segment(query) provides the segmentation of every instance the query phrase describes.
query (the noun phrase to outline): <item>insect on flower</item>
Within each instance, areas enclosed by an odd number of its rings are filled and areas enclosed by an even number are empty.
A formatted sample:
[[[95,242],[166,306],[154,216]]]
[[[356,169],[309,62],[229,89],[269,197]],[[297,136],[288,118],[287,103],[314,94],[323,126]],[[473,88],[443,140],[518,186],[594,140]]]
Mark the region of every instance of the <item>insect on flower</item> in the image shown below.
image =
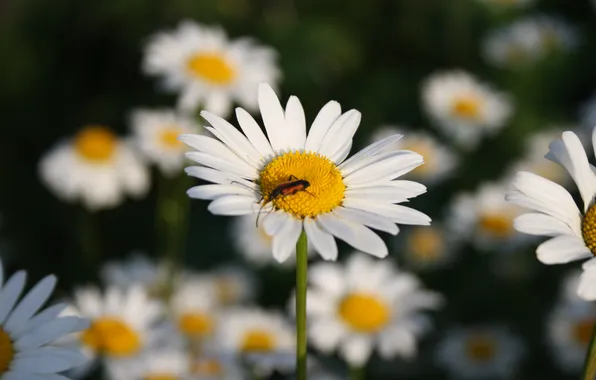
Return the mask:
[[[309,194],[306,190],[310,185],[310,184],[307,180],[299,179],[292,175],[291,174],[287,181],[282,182],[269,193],[266,198],[266,201],[262,204],[256,219],[256,225],[258,228],[259,219],[262,209],[269,203],[278,198],[296,194],[301,191],[305,191]],[[259,203],[265,199],[265,195],[262,195],[261,199],[256,203]]]

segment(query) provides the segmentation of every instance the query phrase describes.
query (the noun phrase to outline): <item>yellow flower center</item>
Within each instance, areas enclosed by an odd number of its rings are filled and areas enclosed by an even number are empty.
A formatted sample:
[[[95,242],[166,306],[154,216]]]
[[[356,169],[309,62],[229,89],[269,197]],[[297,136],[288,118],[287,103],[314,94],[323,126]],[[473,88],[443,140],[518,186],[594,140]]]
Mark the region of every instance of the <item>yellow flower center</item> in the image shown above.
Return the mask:
[[[8,371],[9,367],[13,360],[15,353],[13,343],[9,335],[0,327],[0,375]]]
[[[354,330],[363,333],[374,333],[379,331],[389,322],[391,315],[390,307],[382,300],[372,295],[360,293],[352,293],[345,297],[341,302],[338,309],[338,313],[341,319]]]
[[[412,230],[408,237],[408,250],[418,259],[425,261],[433,261],[439,259],[442,255],[444,243],[442,234],[436,228],[430,227],[425,227]]]
[[[596,256],[596,205],[592,205],[588,210],[585,215],[582,224],[582,233],[584,241],[586,245],[591,251]]]
[[[591,339],[592,334],[594,327],[595,320],[591,318],[587,318],[576,323],[573,327],[572,333],[574,340],[584,346],[588,345]]]
[[[83,158],[87,160],[100,163],[108,161],[111,159],[115,151],[117,144],[117,137],[110,131],[106,128],[101,126],[88,126],[83,129],[75,136],[74,145],[76,152]]]
[[[313,217],[331,211],[342,203],[346,187],[343,181],[341,173],[335,164],[327,158],[316,153],[295,151],[283,154],[270,162],[260,173],[260,185],[264,204],[271,202],[276,209],[285,211],[300,219],[307,217]]]
[[[178,136],[183,132],[179,127],[175,126],[169,126],[164,128],[160,134],[159,139],[161,143],[166,149],[178,150],[185,146],[179,139],[178,141]]]
[[[478,221],[478,224],[481,230],[495,237],[500,238],[506,238],[510,236],[514,233],[513,224],[514,215],[504,212],[498,213],[500,212],[486,212],[481,214]]]
[[[222,364],[218,361],[214,359],[200,359],[193,364],[191,369],[191,373],[195,375],[204,376],[219,376],[223,374],[224,370]]]
[[[163,373],[157,373],[159,374],[154,374],[148,375],[143,378],[143,380],[179,380],[178,376],[176,376],[171,374]]]
[[[101,317],[92,322],[90,327],[82,333],[81,339],[83,343],[97,352],[103,353],[110,356],[121,357],[127,357],[132,356],[139,352],[141,348],[141,339],[137,332],[120,319],[116,317]]]
[[[480,117],[481,103],[480,99],[476,95],[459,96],[453,103],[452,108],[452,112],[454,116],[459,117],[465,119],[477,119]]]
[[[195,338],[201,338],[209,335],[213,332],[214,324],[213,318],[208,315],[203,313],[198,313],[185,313],[179,317],[178,325],[181,332],[190,337]]]
[[[187,63],[188,70],[195,76],[217,85],[225,85],[230,83],[234,79],[236,74],[234,68],[218,53],[197,53],[190,57]]]
[[[496,352],[496,342],[490,337],[482,334],[472,335],[474,336],[469,337],[465,344],[466,345],[465,350],[467,354],[468,358],[475,362],[487,362],[491,360],[494,356]]]
[[[275,336],[270,332],[265,330],[259,329],[253,329],[245,332],[244,336],[241,342],[240,349],[243,353],[266,352],[270,352],[274,350],[277,344]]]

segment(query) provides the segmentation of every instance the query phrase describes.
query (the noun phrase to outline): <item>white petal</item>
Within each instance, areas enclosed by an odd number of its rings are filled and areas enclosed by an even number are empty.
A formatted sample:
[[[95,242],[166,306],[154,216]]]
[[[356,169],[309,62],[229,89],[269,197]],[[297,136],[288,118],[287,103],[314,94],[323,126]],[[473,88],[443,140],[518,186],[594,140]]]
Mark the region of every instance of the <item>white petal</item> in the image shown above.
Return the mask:
[[[210,126],[205,126],[205,129],[209,132],[219,140],[223,142],[235,155],[239,157],[245,162],[251,166],[257,168],[257,169],[261,167],[260,160],[261,159],[260,154],[256,160],[243,150],[237,146],[237,143],[232,142],[224,136],[221,132],[214,128]],[[255,153],[258,154],[256,151],[255,149]]]
[[[539,260],[545,264],[560,264],[582,259],[592,257],[591,252],[582,240],[574,236],[567,235],[563,235],[552,238],[538,246],[536,253]]]
[[[34,330],[28,332],[18,339],[15,343],[15,347],[20,351],[24,351],[39,347],[55,340],[67,334],[77,331],[81,324],[82,318],[71,316],[66,316],[55,319],[45,324],[40,326]]]
[[[398,203],[407,201],[410,194],[411,193],[393,186],[368,186],[370,187],[348,188],[345,192],[345,197],[348,199],[356,198],[366,200],[372,199],[390,203]]]
[[[314,347],[320,350],[326,354],[330,354],[338,345],[343,337],[344,337],[346,332],[344,327],[335,319],[329,318],[318,318],[310,324],[308,331],[310,339]]]
[[[9,278],[7,282],[1,290],[0,297],[0,324],[3,324],[7,316],[14,306],[22,291],[25,284],[26,278],[26,273],[23,271],[19,271]]]
[[[202,185],[193,187],[188,190],[187,193],[189,197],[199,199],[210,200],[218,198],[222,196],[231,195],[242,195],[251,196],[254,198],[255,194],[252,190],[236,185],[227,185],[212,184],[208,185]]]
[[[397,151],[390,154],[378,162],[374,162],[355,171],[348,175],[344,179],[346,185],[358,184],[368,182],[384,179],[389,180],[396,178],[412,170],[423,163],[423,157],[417,153],[406,151]]]
[[[259,85],[258,94],[258,100],[259,106],[266,131],[273,149],[276,152],[287,148],[291,148],[287,142],[285,134],[285,127],[286,127],[284,111],[277,96],[271,87],[267,84],[263,83]]]
[[[560,220],[548,215],[540,213],[529,213],[516,217],[513,224],[515,229],[520,232],[532,235],[555,236],[565,234],[574,235],[574,233],[569,226]]]
[[[310,218],[306,218],[304,221],[304,229],[307,235],[309,241],[324,260],[330,260],[334,261],[337,259],[338,249],[334,237],[323,230],[317,227],[316,222]]]
[[[287,103],[285,113],[286,125],[288,130],[286,132],[293,149],[303,150],[304,148],[306,137],[306,123],[304,111],[299,99],[295,96],[290,96]]]
[[[236,116],[241,128],[249,140],[258,152],[264,157],[269,157],[275,154],[268,140],[258,124],[248,112],[241,108],[236,108]]]
[[[341,107],[339,103],[335,101],[330,101],[320,110],[312,124],[306,139],[305,148],[306,151],[312,151],[317,152],[319,149],[322,141],[330,127],[341,114]]]
[[[378,141],[361,150],[340,165],[338,165],[344,176],[346,176],[363,167],[367,166],[378,158],[378,153],[388,146],[401,139],[404,136],[400,134],[394,134]]]
[[[345,144],[351,141],[359,125],[361,118],[361,113],[355,110],[350,110],[338,118],[329,129],[322,142],[318,152],[327,157],[332,157],[345,146]]]
[[[338,298],[342,296],[346,289],[345,277],[342,268],[335,264],[326,262],[318,263],[309,269],[308,276],[309,283],[314,287],[320,289],[326,293]]]
[[[263,227],[267,235],[274,236],[280,229],[284,224],[286,220],[289,216],[285,212],[281,211],[273,211],[267,213],[263,220]]]
[[[52,320],[56,318],[68,305],[64,303],[60,303],[52,306],[45,309],[28,320],[26,324],[14,329],[12,333],[13,337],[18,339],[22,334],[28,331],[35,329],[43,324]]]
[[[234,162],[233,160],[229,160],[229,157],[214,156],[203,152],[185,152],[186,157],[202,165],[226,172],[229,172],[235,175],[245,178],[257,178],[258,174],[258,170],[245,163]]]
[[[373,347],[372,337],[360,335],[353,335],[345,340],[340,347],[340,353],[347,362],[353,366],[361,366],[365,364],[371,356]]]
[[[596,300],[596,258],[594,258],[584,263],[583,267],[583,271],[579,279],[579,283],[577,293],[581,298],[588,301],[592,301]]]
[[[250,167],[249,171],[255,168],[249,164],[245,158],[240,156],[222,142],[214,138],[208,136],[192,134],[181,134],[178,138],[179,140],[200,152],[206,153],[212,156],[225,159],[236,164]],[[196,152],[188,152],[192,154]]]
[[[349,207],[336,207],[333,212],[342,218],[356,222],[375,229],[389,233],[396,236],[399,232],[398,226],[390,219],[380,215],[368,212],[364,210],[348,208]]]
[[[6,330],[11,332],[20,327],[28,322],[29,318],[31,318],[47,300],[54,288],[56,283],[56,277],[52,275],[46,277],[37,284],[19,303],[17,307],[13,310],[5,323],[4,327]]]
[[[396,223],[415,225],[430,225],[431,220],[428,216],[421,212],[411,208],[399,205],[372,201],[373,200],[355,199],[345,199],[343,202],[344,207],[354,208],[383,216],[391,220]]]
[[[350,151],[352,147],[353,140],[349,139],[351,140],[346,141],[342,147],[333,155],[327,158],[329,158],[329,159],[337,164],[340,164],[348,156]]]
[[[228,196],[224,196],[214,200],[209,204],[208,209],[210,212],[216,215],[240,215],[253,214],[259,212],[259,207],[254,197],[237,195],[230,195]]]
[[[380,237],[365,226],[342,219],[332,213],[328,213],[317,216],[317,221],[326,231],[343,240],[355,248],[380,258],[387,256],[388,250],[386,245]]]
[[[273,257],[280,263],[282,263],[290,257],[295,250],[298,239],[302,231],[302,222],[299,220],[292,217],[288,217],[280,229],[273,237],[272,243]]]
[[[240,177],[231,173],[222,172],[222,171],[206,167],[200,166],[191,166],[185,168],[185,172],[190,176],[201,179],[206,181],[225,185],[230,184],[236,182],[241,185],[249,189],[257,190],[257,185],[253,182]]]

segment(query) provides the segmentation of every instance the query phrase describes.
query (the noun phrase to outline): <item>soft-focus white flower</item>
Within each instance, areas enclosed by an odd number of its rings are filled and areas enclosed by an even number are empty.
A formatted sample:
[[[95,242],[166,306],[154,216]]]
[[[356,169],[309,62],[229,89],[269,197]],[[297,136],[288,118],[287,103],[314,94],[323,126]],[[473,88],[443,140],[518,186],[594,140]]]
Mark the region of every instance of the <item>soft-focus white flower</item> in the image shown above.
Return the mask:
[[[503,183],[485,183],[474,193],[463,193],[456,196],[451,205],[446,223],[450,232],[456,236],[466,239],[470,239],[476,248],[482,250],[492,250],[509,251],[528,241],[529,237],[516,232],[514,228],[514,220],[523,212],[523,208],[506,201],[505,196],[507,192],[507,188]]]
[[[120,360],[111,360],[107,362],[107,372],[111,380],[182,380],[189,379],[191,366],[191,361],[188,352],[179,348],[167,348],[155,348],[145,351],[140,355],[132,359]]]
[[[209,273],[212,278],[219,304],[226,306],[243,304],[253,300],[257,290],[257,283],[253,273],[243,267],[234,265],[223,265],[213,270]]]
[[[223,29],[201,25],[191,21],[182,21],[175,30],[156,34],[149,41],[146,47],[143,68],[146,74],[161,76],[165,89],[180,92],[178,106],[185,111],[192,111],[198,106],[208,111],[220,114],[227,114],[231,108],[232,103],[236,102],[247,109],[254,110],[257,106],[256,90],[259,83],[264,82],[275,84],[280,76],[276,63],[276,54],[273,49],[259,45],[252,38],[245,38],[229,41]]]
[[[214,127],[207,127],[218,139],[195,135],[183,135],[180,139],[198,151],[187,153],[188,158],[202,165],[187,168],[187,174],[215,183],[191,188],[187,193],[194,198],[213,200],[208,208],[213,214],[228,215],[256,215],[263,211],[262,223],[268,235],[272,236],[273,255],[278,262],[284,262],[294,251],[296,243],[303,229],[315,248],[324,259],[336,260],[338,251],[334,236],[361,250],[379,257],[385,257],[388,253],[385,243],[370,227],[394,234],[399,233],[396,223],[428,225],[431,218],[411,208],[395,204],[424,193],[427,189],[417,182],[394,180],[422,164],[423,158],[418,153],[386,149],[401,135],[394,135],[373,144],[346,160],[360,121],[360,113],[354,109],[342,114],[340,105],[332,100],[324,106],[315,119],[307,136],[304,110],[298,98],[291,96],[284,111],[272,88],[264,84],[259,87],[259,105],[269,140],[255,120],[243,109],[237,107],[237,117],[244,134],[224,120],[208,112],[201,113]]]
[[[579,40],[576,30],[560,20],[548,16],[538,15],[516,20],[512,24],[496,29],[487,36],[483,43],[484,56],[486,60],[497,67],[512,68],[533,64],[555,53],[566,52],[572,50],[577,47]]]
[[[40,160],[39,171],[41,179],[50,190],[58,197],[67,202],[82,202],[85,207],[91,210],[95,210],[115,207],[124,200],[125,195],[140,197],[148,191],[150,185],[148,171],[129,143],[120,139],[105,127],[92,125],[84,127],[74,138],[58,143]]]
[[[463,148],[470,149],[476,147],[483,136],[495,134],[504,127],[512,113],[513,107],[508,97],[483,83],[467,72],[459,71],[440,72],[432,75],[422,84],[422,99],[424,108],[428,114],[447,137],[453,140]]]
[[[460,328],[450,331],[439,344],[437,352],[437,360],[449,373],[453,379],[470,379],[499,378],[506,379],[511,377],[516,371],[524,351],[523,346],[519,339],[505,328],[498,326],[483,326],[464,329]]]
[[[254,374],[249,373],[243,366],[241,362],[237,356],[224,353],[210,352],[214,349],[211,348],[191,360],[190,372],[192,380],[248,380],[253,378]]]
[[[397,356],[408,359],[417,355],[417,339],[430,328],[430,320],[421,312],[426,309],[437,309],[442,304],[442,297],[437,293],[423,289],[419,280],[413,275],[396,270],[389,261],[379,261],[360,253],[353,253],[344,265],[336,263],[319,263],[310,268],[307,304],[309,338],[312,345],[325,353],[330,353],[336,349],[343,358],[351,365],[360,366],[367,362],[375,347],[383,358],[388,359]]]
[[[128,257],[123,260],[105,262],[100,269],[99,274],[104,284],[108,287],[113,286],[126,289],[132,286],[139,285],[149,290],[158,294],[160,289],[164,284],[167,272],[167,267],[163,262],[157,263],[141,252],[135,251]]]
[[[88,326],[88,321],[73,316],[63,317],[58,316],[68,305],[58,304],[41,310],[50,296],[56,284],[56,277],[52,275],[45,277],[19,300],[24,289],[27,274],[23,271],[17,272],[5,281],[3,267],[0,261],[0,378],[4,380],[30,379],[47,380],[53,380],[59,377],[58,373],[77,367],[86,362],[86,358],[77,350],[52,346],[53,342],[68,334],[82,330]]]
[[[142,109],[136,110],[132,113],[130,123],[134,136],[135,142],[147,160],[157,165],[162,174],[169,177],[174,176],[182,172],[186,159],[184,154],[187,150],[187,146],[178,140],[179,134],[198,133],[201,129],[191,118],[177,114],[176,112],[167,109],[157,110]]]
[[[527,172],[519,172],[512,183],[512,189],[506,198],[511,202],[535,211],[517,217],[513,225],[517,230],[527,234],[553,237],[537,247],[536,253],[539,260],[545,264],[557,264],[592,258],[583,264],[584,272],[581,277],[578,289],[579,296],[587,300],[596,300],[596,261],[593,257],[596,250],[596,208],[594,204],[596,193],[596,176],[589,162],[583,146],[577,135],[569,131],[562,133],[562,138],[554,141],[550,144],[547,158],[561,165],[567,170],[577,186],[583,202],[583,209],[579,209],[570,193],[561,186],[538,175]],[[593,144],[596,138],[596,128],[592,137]]]
[[[393,144],[394,150],[405,150],[417,152],[424,158],[424,164],[404,175],[404,179],[410,179],[421,182],[427,185],[435,184],[451,174],[458,164],[458,158],[453,151],[446,146],[441,144],[434,136],[422,131],[411,131],[390,126],[385,126],[375,131],[371,137],[371,143],[391,136],[397,134],[403,134],[404,136]]]
[[[408,266],[418,270],[426,270],[435,269],[449,264],[454,260],[461,242],[458,236],[449,232],[445,227],[435,222],[430,226],[412,226],[405,229],[396,239],[396,248],[400,255]]]

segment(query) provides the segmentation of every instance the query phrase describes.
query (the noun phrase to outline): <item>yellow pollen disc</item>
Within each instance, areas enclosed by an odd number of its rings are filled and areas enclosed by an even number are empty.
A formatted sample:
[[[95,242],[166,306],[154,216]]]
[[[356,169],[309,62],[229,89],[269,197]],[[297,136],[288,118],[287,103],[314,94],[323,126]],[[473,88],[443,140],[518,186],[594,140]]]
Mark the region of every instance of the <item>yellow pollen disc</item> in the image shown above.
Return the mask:
[[[315,217],[321,214],[326,213],[341,205],[346,187],[340,171],[332,161],[317,153],[295,151],[283,154],[274,159],[261,171],[260,176],[261,193],[264,197],[263,202],[267,203],[271,202],[275,208],[287,212],[300,219],[307,217]],[[297,188],[295,193],[275,196],[273,191],[281,185],[298,180],[308,181],[308,188]]]
[[[456,99],[455,100],[452,106],[452,111],[453,115],[461,118],[468,119],[478,119],[480,116],[481,103],[480,99],[476,96],[472,95],[462,96]]]
[[[103,353],[109,356],[122,357],[127,357],[135,355],[141,348],[141,340],[137,332],[120,319],[116,317],[101,317],[92,322],[90,327],[82,333],[81,339],[83,343],[97,352]]]
[[[218,53],[198,53],[192,56],[191,56],[187,63],[188,70],[195,76],[217,85],[226,85],[233,81],[236,74],[234,70],[228,62]]]
[[[595,256],[596,254],[596,205],[592,205],[588,210],[585,215],[583,219],[582,226],[582,233],[584,241],[586,245],[591,251]]]
[[[218,361],[214,359],[199,359],[196,363],[192,364],[191,373],[195,375],[210,376],[216,376],[221,375],[224,373],[222,364]]]
[[[256,329],[252,329],[245,332],[244,336],[240,344],[240,350],[245,353],[266,352],[270,352],[274,350],[276,346],[276,339],[274,335],[270,332],[265,330]]]
[[[506,238],[510,236],[514,233],[513,224],[514,216],[507,213],[490,212],[486,212],[481,214],[478,221],[478,224],[481,230],[495,237],[502,238]]]
[[[176,376],[171,374],[164,373],[162,374],[153,374],[143,377],[143,380],[178,380],[180,379]]]
[[[201,338],[210,335],[213,330],[214,326],[214,322],[212,318],[208,315],[203,313],[186,313],[179,317],[178,325],[181,332],[190,337],[195,338]]]
[[[182,133],[181,129],[175,126],[168,126],[162,130],[159,136],[159,140],[163,146],[169,149],[178,150],[185,146],[179,139],[178,141],[178,136]]]
[[[106,128],[101,126],[88,126],[81,130],[74,138],[74,146],[77,153],[86,160],[97,162],[105,162],[111,160],[117,145],[117,137],[110,131]]]
[[[467,355],[472,361],[479,362],[487,362],[491,360],[494,356],[496,352],[496,344],[494,340],[487,336],[479,334],[468,338],[465,349]]]
[[[388,305],[382,300],[373,295],[358,293],[352,293],[345,297],[341,302],[338,308],[338,313],[341,319],[355,331],[363,333],[374,333],[379,331],[389,322],[391,315],[391,311]]]
[[[13,360],[15,352],[13,344],[11,339],[9,335],[0,327],[0,375],[8,371],[9,367]]]
[[[408,236],[408,250],[417,258],[424,261],[433,261],[440,258],[442,255],[444,244],[443,236],[434,227],[427,227],[423,228],[415,228]]]
[[[584,346],[588,345],[590,341],[594,327],[595,320],[589,318],[580,321],[573,326],[572,331],[573,336],[574,340]]]

